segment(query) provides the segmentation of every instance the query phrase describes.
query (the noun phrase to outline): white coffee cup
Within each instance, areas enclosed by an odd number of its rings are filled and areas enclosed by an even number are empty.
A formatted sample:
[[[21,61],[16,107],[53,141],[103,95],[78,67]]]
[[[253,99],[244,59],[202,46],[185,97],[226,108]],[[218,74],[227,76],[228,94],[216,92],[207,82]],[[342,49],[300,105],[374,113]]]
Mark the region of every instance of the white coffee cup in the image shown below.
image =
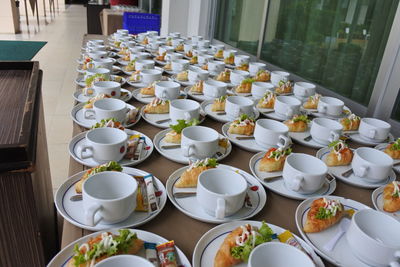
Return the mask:
[[[90,40],[86,43],[89,45],[104,45],[104,40],[98,39],[93,39],[91,40]]]
[[[185,41],[183,39],[177,38],[178,39],[173,39],[172,42],[172,46],[175,48],[179,45],[183,43]]]
[[[254,98],[258,99],[262,98],[267,91],[269,91],[273,92],[274,88],[274,87],[271,83],[267,82],[253,82],[251,88],[251,93]]]
[[[315,94],[316,90],[316,86],[314,84],[306,82],[296,82],[294,85],[294,89],[293,91],[295,96],[302,99],[307,98]]]
[[[170,102],[170,110],[169,114],[172,124],[176,124],[178,119],[179,120],[184,120],[189,121],[193,119],[199,119],[200,113],[200,104],[197,102],[193,100],[185,99],[175,99]]]
[[[248,64],[250,60],[250,56],[244,55],[236,55],[234,59],[235,66],[240,66],[246,64]]]
[[[179,53],[171,52],[167,52],[166,56],[165,57],[167,61],[182,60],[183,60],[183,54]]]
[[[147,33],[143,32],[141,34],[140,32],[137,36],[137,41],[141,42],[145,40],[144,39],[147,37]]]
[[[100,59],[108,57],[108,52],[104,51],[95,51],[91,52],[88,52],[88,56],[93,59]]]
[[[93,88],[94,90],[96,95],[102,94],[106,94],[114,98],[120,98],[121,94],[121,84],[117,82],[111,81],[98,81],[100,82],[96,82],[93,84]]]
[[[171,65],[173,72],[177,73],[188,69],[190,64],[188,60],[184,59],[176,59],[171,61]]]
[[[148,36],[157,36],[158,35],[158,31],[148,31],[146,32]]]
[[[84,115],[85,119],[94,119],[99,122],[104,119],[114,118],[118,121],[122,123],[126,121],[126,115],[129,110],[125,102],[121,100],[113,98],[104,98],[106,99],[97,100],[93,105],[93,109],[84,109]]]
[[[174,51],[174,47],[170,46],[160,46],[158,52],[159,50],[159,55],[161,55],[165,53],[173,53]]]
[[[197,43],[199,48],[208,48],[210,45],[210,40],[199,40]]]
[[[137,70],[141,70],[154,69],[155,65],[155,62],[152,60],[140,59],[135,61],[135,69]]]
[[[228,96],[226,100],[225,109],[226,115],[232,119],[236,118],[242,114],[246,114],[250,116],[253,116],[253,110],[254,102],[250,99],[246,97],[240,96]]]
[[[225,50],[223,51],[223,55],[224,59],[225,59],[231,56],[231,54],[236,55],[238,51],[237,50],[233,50],[231,49],[229,50]]]
[[[102,45],[91,45],[93,46],[87,47],[86,51],[89,52],[105,51],[107,50],[106,46]]]
[[[246,71],[240,70],[232,70],[230,75],[230,79],[231,83],[235,85],[239,85],[241,82],[243,80],[250,77],[250,73]]]
[[[259,245],[253,249],[250,255],[248,263],[248,267],[263,267],[267,266],[280,267],[296,266],[307,267],[315,267],[315,265],[308,255],[296,247],[285,243],[277,242],[268,242]]]
[[[91,62],[87,63],[88,68],[104,68],[110,70],[111,72],[113,68],[114,60],[111,58],[105,58],[103,59],[96,59]]]
[[[219,168],[214,168],[201,172],[198,178],[198,183],[196,191],[196,198],[198,203],[206,213],[218,219],[223,219],[238,212],[243,206],[248,186],[245,178],[241,175],[232,170]]]
[[[249,65],[249,69],[250,75],[254,76],[255,75],[256,75],[258,71],[262,70],[266,70],[266,65],[265,63],[257,62],[250,62]]]
[[[196,44],[200,41],[204,39],[203,38],[202,36],[193,36],[192,35],[191,40],[194,44]]]
[[[338,116],[342,114],[343,112],[344,102],[336,98],[330,97],[321,97],[318,103],[317,109],[319,113],[320,113],[332,116]]]
[[[198,67],[190,66],[188,72],[188,78],[191,83],[195,83],[199,81],[204,81],[208,79],[209,73],[209,72]]]
[[[181,37],[181,33],[179,32],[172,32],[168,34],[170,35],[168,36],[170,36],[174,38],[180,38]]]
[[[105,259],[96,264],[95,267],[130,267],[134,266],[147,267],[154,267],[154,264],[149,261],[145,258],[140,256],[132,255],[115,255],[113,256]]]
[[[271,74],[271,83],[276,86],[278,86],[278,85],[281,80],[285,82],[287,82],[289,78],[290,74],[290,73],[282,71],[272,71]]]
[[[105,68],[90,68],[86,70],[84,78],[85,80],[90,77],[97,74],[101,74],[107,79],[111,78],[110,77],[110,70]]]
[[[198,57],[198,61],[199,65],[204,65],[208,63],[210,61],[214,59],[214,57],[210,55],[206,54],[200,54]]]
[[[359,133],[361,137],[378,142],[382,142],[387,138],[389,134],[391,129],[391,125],[385,121],[373,118],[362,118],[360,124],[359,129]]]
[[[130,52],[130,60],[142,60],[146,59],[150,57],[150,54],[146,52]]]
[[[223,82],[210,79],[203,82],[203,93],[206,98],[218,98],[222,96],[226,95],[227,91],[227,84]]]
[[[325,118],[317,118],[313,119],[310,131],[313,140],[321,144],[326,145],[334,141],[340,140],[339,139],[342,132],[343,126],[338,122],[337,121]]]
[[[128,35],[129,34],[129,30],[125,29],[117,29],[116,33],[123,35]]]
[[[310,194],[315,192],[322,187],[326,180],[326,175],[328,171],[327,165],[319,159],[313,156],[307,154],[299,153],[293,153],[288,156],[287,157],[284,165],[282,174],[286,187],[291,190],[303,194]]]
[[[163,42],[159,41],[152,41],[150,44],[150,46],[151,50],[156,51],[158,51],[159,47],[163,45]]]
[[[208,64],[208,71],[213,74],[216,75],[222,72],[225,68],[225,64],[223,62],[214,60],[209,60],[207,66]]]
[[[156,81],[160,81],[162,78],[162,71],[161,71],[157,69],[145,69],[140,72],[141,80],[142,82],[146,84],[150,84]]]
[[[136,47],[136,42],[134,41],[130,41],[126,42],[121,43],[120,47],[121,46],[122,47],[126,47],[131,50],[132,49],[135,47]],[[137,52],[142,52],[143,50],[139,51],[134,51]],[[140,45],[139,47],[141,47]]]
[[[215,53],[219,51],[220,50],[224,50],[225,46],[222,44],[213,44],[215,45],[211,45],[211,49],[213,53]]]
[[[350,225],[346,233],[347,242],[353,254],[360,260],[370,266],[382,266],[399,267],[400,253],[400,226],[400,222],[394,217],[379,211],[371,209],[363,209],[356,212],[352,217]]]
[[[191,127],[184,128],[181,133],[181,149],[184,156],[190,159],[202,159],[209,158],[214,156],[218,149],[218,144],[219,136],[218,132],[211,128],[206,127],[202,126],[189,126]]]
[[[96,128],[91,130],[86,133],[86,137],[85,144],[79,148],[80,152],[80,157],[83,159],[93,158],[97,162],[101,164],[111,161],[119,161],[123,158],[126,153],[128,135],[125,132],[115,128],[105,127],[101,128]]]
[[[135,46],[131,48],[130,47],[130,52],[135,53],[139,53],[144,52],[145,48],[146,47],[142,46],[136,45],[138,46]]]
[[[301,104],[301,101],[300,101],[294,97],[290,96],[277,96],[275,101],[274,108],[276,114],[281,117],[285,119],[288,119],[299,113],[300,108]]]
[[[355,175],[364,179],[370,182],[375,183],[381,182],[387,178],[392,170],[393,160],[390,156],[383,152],[377,149],[366,147],[360,147],[355,150],[353,159],[351,164],[353,171]]]
[[[195,45],[192,43],[184,43],[184,52],[187,53],[193,50],[193,49],[197,48],[197,45]]]
[[[100,222],[107,224],[113,224],[123,221],[129,217],[136,207],[136,199],[138,184],[136,180],[130,175],[122,172],[106,171],[92,175],[83,183],[82,190],[82,202],[85,215],[85,225],[94,226]],[[95,220],[96,216],[100,219]]]
[[[288,136],[288,132],[289,130],[287,126],[281,122],[269,119],[258,119],[256,123],[254,134],[254,136],[256,143],[267,150],[273,147],[282,147],[286,148],[291,144],[291,140]]]
[[[155,93],[156,97],[157,97],[164,100],[173,100],[178,98],[180,94],[180,84],[172,81],[160,81],[155,84]]]

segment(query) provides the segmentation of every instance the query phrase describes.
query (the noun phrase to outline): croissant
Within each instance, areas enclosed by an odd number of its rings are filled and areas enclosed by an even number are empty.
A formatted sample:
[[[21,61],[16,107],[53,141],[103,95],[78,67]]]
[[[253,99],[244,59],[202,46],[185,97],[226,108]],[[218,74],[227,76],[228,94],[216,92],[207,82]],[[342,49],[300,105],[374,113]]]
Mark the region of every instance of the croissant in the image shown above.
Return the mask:
[[[394,182],[389,184],[385,186],[383,193],[383,207],[384,211],[389,212],[396,212],[400,210],[400,197],[398,193],[397,196],[393,194],[395,191],[395,187],[394,183],[396,183],[398,188],[398,184],[399,185],[395,180]]]
[[[274,157],[270,157],[270,155],[274,150],[275,152],[276,148],[272,148],[265,153],[264,157],[260,160],[259,171],[270,172],[282,171],[287,156],[285,155],[282,156],[277,159]]]
[[[235,229],[230,233],[228,235],[224,240],[217,253],[214,259],[214,267],[229,267],[240,263],[243,261],[240,259],[235,259],[231,254],[231,249],[236,246],[236,237],[240,236],[241,235],[243,231],[241,227],[239,227]]]
[[[393,149],[393,146],[396,144],[390,144],[385,148],[384,152],[390,156],[394,159],[400,159],[400,150],[398,149]]]
[[[164,140],[165,140],[165,142],[169,143],[173,143],[180,144],[181,142],[181,133],[178,133],[173,130],[171,130],[171,131],[167,133]]]
[[[344,148],[338,152],[334,152],[336,151],[333,149],[331,151],[328,155],[326,159],[325,158],[325,163],[329,166],[343,166],[348,165],[351,163],[353,156],[353,152],[348,148]]]
[[[325,209],[326,205],[326,201],[333,201],[331,200],[327,200],[324,198],[320,198],[313,201],[311,205],[310,209],[307,215],[306,222],[304,226],[304,232],[309,233],[319,232],[324,230],[332,226],[341,220],[345,213],[343,205],[340,202],[336,201],[335,202],[338,207],[335,215],[328,216],[321,218],[318,216],[321,212],[320,208]]]
[[[229,127],[228,132],[232,134],[244,135],[249,136],[253,135],[254,129],[255,129],[255,125],[248,124],[244,125],[239,125],[232,123]]]
[[[190,168],[186,170],[185,171],[178,180],[175,185],[175,187],[180,188],[184,188],[197,187],[198,177],[199,176],[201,172],[205,171],[205,170],[213,168],[214,167],[206,166],[200,166],[196,167]]]
[[[288,126],[289,130],[289,132],[302,132],[306,131],[308,127],[307,123],[303,121],[298,121],[294,122],[291,120],[289,120],[284,122],[285,125]]]

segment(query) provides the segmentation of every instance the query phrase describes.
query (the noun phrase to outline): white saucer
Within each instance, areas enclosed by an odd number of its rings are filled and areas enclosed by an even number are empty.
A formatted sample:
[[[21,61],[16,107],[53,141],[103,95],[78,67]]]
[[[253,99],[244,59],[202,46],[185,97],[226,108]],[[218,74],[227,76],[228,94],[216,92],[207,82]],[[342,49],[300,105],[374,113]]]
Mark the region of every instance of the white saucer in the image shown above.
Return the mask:
[[[142,103],[147,104],[151,102],[155,97],[156,96],[148,97],[143,97],[143,96],[140,92],[141,89],[140,88],[138,89],[134,89],[132,92],[132,96],[138,101]],[[179,98],[182,99],[186,99],[188,94],[182,91],[179,93],[181,94]]]
[[[388,143],[382,143],[378,145],[374,148],[380,150],[383,152],[385,150],[388,145]],[[398,173],[400,173],[400,165],[396,165],[398,166],[393,166],[393,169]],[[400,161],[400,159],[393,159],[393,164],[398,164]]]
[[[153,60],[158,64],[162,66],[164,66],[168,63],[166,61],[162,61],[155,59]]]
[[[203,94],[194,94],[190,91],[191,87],[192,86],[189,86],[184,88],[184,92],[188,94],[189,96],[195,100],[202,102],[203,101],[208,100],[212,100],[212,98],[209,98],[207,97]]]
[[[234,85],[232,82],[228,81],[230,82],[222,82],[226,84],[228,88],[232,88],[238,85]],[[218,74],[212,77],[212,79],[216,81],[218,81],[216,79]],[[234,93],[233,91],[232,93]]]
[[[296,223],[298,230],[305,241],[321,256],[328,261],[334,264],[334,265],[350,267],[365,267],[369,266],[362,262],[352,253],[345,236],[341,237],[332,252],[328,252],[322,248],[323,246],[336,235],[339,230],[339,223],[321,232],[315,233],[306,233],[303,231],[306,218],[312,202],[316,198],[310,198],[305,200],[297,207],[295,215]],[[345,209],[354,209],[355,211],[368,208],[370,207],[356,201],[336,196],[330,196],[327,198],[339,200],[344,205]]]
[[[259,100],[255,100],[255,104],[257,109],[261,114],[262,115],[267,117],[269,114],[274,113],[273,110],[275,109],[271,108],[273,109],[267,108],[261,108],[257,107],[258,101]],[[279,120],[281,120],[280,118]]]
[[[326,113],[321,113],[317,112],[317,109],[305,109],[302,105],[300,108],[300,111],[306,113],[307,115],[311,115],[317,117],[327,118],[332,119],[339,119],[345,117],[352,112],[351,111],[347,106],[345,106],[343,107],[343,111],[341,115],[336,116],[330,115],[324,114]],[[346,111],[350,113],[343,112]]]
[[[190,160],[186,157],[184,157],[180,148],[168,149],[160,148],[165,145],[166,146],[175,145],[177,145],[172,143],[168,143],[164,141],[165,135],[172,129],[166,129],[161,131],[156,134],[153,140],[155,148],[161,155],[170,160],[176,162],[183,164],[188,164]],[[226,149],[220,146],[218,152],[214,155],[214,159],[215,158],[219,161],[225,158],[231,153],[232,147],[231,143],[228,140],[228,146]],[[220,138],[224,138],[224,136],[220,135]]]
[[[364,137],[363,137],[358,133],[354,133],[356,134],[350,134],[349,136],[351,140],[357,143],[368,146],[375,146],[384,143],[392,142],[394,141],[394,137],[390,132],[388,138],[388,139],[382,142],[378,142],[372,139],[368,139]]]
[[[327,146],[317,142],[313,139],[312,138],[308,141],[307,141],[303,139],[310,135],[310,124],[308,128],[305,132],[289,132],[289,136],[296,142],[301,144],[312,148],[319,149],[325,147]]]
[[[353,173],[348,177],[347,178],[341,175],[345,172],[351,169],[351,164],[347,166],[342,166],[328,167],[329,172],[337,178],[343,182],[352,185],[363,188],[372,189],[374,189],[381,186],[389,183],[395,180],[396,180],[396,175],[392,169],[389,175],[388,178],[381,182],[377,183],[373,183],[369,182],[362,178],[357,176]],[[326,147],[323,148],[317,151],[316,156],[318,158],[325,162],[325,160],[330,151],[330,148]]]
[[[265,187],[278,194],[286,197],[298,200],[303,200],[311,197],[320,196],[326,196],[331,194],[335,191],[336,187],[336,180],[334,179],[329,182],[327,178],[322,188],[315,192],[311,194],[301,194],[287,188],[285,185],[283,178],[278,178],[268,181],[263,181],[264,178],[282,175],[282,171],[274,172],[269,172],[259,171],[259,167],[260,161],[264,156],[266,152],[259,152],[250,159],[249,166],[252,173]]]
[[[213,100],[206,100],[200,104],[203,110],[208,116],[217,121],[226,123],[234,120],[237,118],[233,118],[226,116],[228,115],[217,115],[218,112],[215,112],[211,111],[212,103],[213,105]],[[254,107],[252,116],[255,120],[256,119],[258,118],[260,114],[258,110],[255,108]]]
[[[100,223],[95,226],[91,226],[84,224],[85,218],[83,207],[83,201],[70,201],[71,196],[76,195],[75,187],[75,183],[79,181],[85,172],[84,170],[72,176],[60,186],[55,195],[55,204],[58,211],[63,217],[65,219],[74,225],[78,226],[78,227],[92,231],[98,231],[113,228],[117,228],[136,227],[145,223],[156,217],[164,207],[167,199],[165,187],[159,179],[155,177],[154,178],[155,191],[163,191],[158,199],[159,206],[159,210],[153,213],[145,212],[134,212],[125,220],[121,222],[113,224],[108,224]],[[122,172],[132,175],[148,175],[147,172],[134,168],[124,167]]]
[[[169,126],[171,123],[171,121],[166,121],[162,123],[156,123],[156,121],[165,120],[170,118],[169,113],[160,114],[156,114],[144,113],[144,110],[145,106],[143,106],[140,110],[141,116],[145,121],[154,126],[160,128],[164,129],[169,128]],[[205,115],[200,115],[200,120],[199,124],[201,124],[205,119]]]
[[[174,81],[182,85],[183,86],[193,86],[195,83],[188,81],[190,80],[184,81],[178,80],[176,77],[176,75],[172,75],[171,77],[173,81]]]
[[[117,66],[113,66],[112,74],[115,75],[121,72],[122,70],[121,68]],[[88,70],[83,70],[82,67],[82,65],[79,65],[76,70],[78,72],[83,74]]]
[[[389,215],[392,216],[398,220],[400,220],[400,211],[394,212],[392,213],[384,211],[383,206],[383,191],[386,185],[384,185],[378,188],[373,191],[371,196],[372,200],[372,202],[376,210],[380,211]]]
[[[288,119],[286,117],[276,113],[275,111],[267,113],[272,109],[266,109],[256,108],[261,112],[262,109],[264,111],[263,116],[265,116],[265,117],[279,121],[284,121]]]
[[[252,95],[251,91],[250,93],[240,93],[236,92],[236,87],[238,86],[236,86],[231,89],[231,90],[234,95],[247,97],[251,97]]]
[[[123,60],[122,58],[118,58],[117,61],[117,63],[121,64],[119,65],[127,66],[128,65],[130,61]]]
[[[165,70],[166,73],[170,75],[176,75],[180,72],[176,72],[172,70]]]
[[[257,221],[251,221],[247,220],[245,221],[239,221],[231,222],[219,225],[211,229],[203,235],[197,243],[193,253],[192,264],[193,262],[193,267],[204,267],[213,266],[215,257],[217,252],[227,236],[231,232],[238,227],[247,224],[260,228],[263,222]],[[321,259],[313,250],[309,245],[298,236],[294,235],[296,239],[307,252],[311,255],[313,260],[317,267],[323,267],[325,266]],[[275,233],[279,235],[287,229],[268,223],[268,225],[273,231]],[[235,267],[248,267],[247,263],[243,262],[242,263],[236,264]]]
[[[121,68],[121,71],[125,74],[130,76],[131,75],[135,72],[133,71],[128,71],[124,68],[127,66],[125,66]],[[154,69],[159,70],[163,73],[164,71],[164,69],[156,66],[155,68],[154,66]],[[128,81],[130,80],[128,79],[127,79]]]
[[[96,120],[94,119],[85,119],[84,116],[84,111],[83,107],[86,103],[79,103],[78,105],[74,106],[71,112],[71,117],[74,122],[83,127],[88,129],[92,127],[95,123],[96,125]],[[126,129],[133,126],[141,119],[140,110],[137,115],[137,118],[135,122],[128,125],[124,124],[123,125]],[[127,104],[127,107],[131,109],[135,108],[133,105]]]
[[[229,165],[219,164],[217,168],[232,170],[236,171],[246,179],[248,184],[248,194],[253,207],[244,207],[236,213],[223,219],[217,219],[205,212],[197,202],[195,195],[183,198],[175,198],[173,193],[180,192],[189,192],[187,191],[195,192],[197,188],[175,188],[175,184],[185,170],[189,168],[187,166],[180,168],[170,175],[166,183],[167,193],[170,200],[175,207],[188,216],[200,221],[217,224],[231,221],[248,219],[259,213],[263,208],[266,202],[267,198],[266,192],[260,182],[254,177],[248,173]],[[256,191],[252,191],[253,187]]]
[[[69,146],[69,152],[72,158],[79,163],[89,167],[95,167],[101,164],[101,163],[95,161],[93,158],[83,159],[80,157],[81,147],[82,145],[86,144],[86,132],[82,132],[77,135],[70,141]],[[145,138],[143,146],[138,160],[128,159],[123,159],[117,163],[123,166],[134,166],[142,162],[148,158],[151,154],[154,148],[152,141],[149,137],[139,132],[127,129],[124,131],[130,136],[135,134],[139,134]]]
[[[84,96],[81,90],[78,90],[74,92],[73,96],[76,101],[80,103],[84,103],[90,100],[95,95],[89,96]],[[132,94],[129,90],[122,88],[121,89],[121,93],[123,92],[127,94],[118,98],[123,101],[127,102],[131,99],[132,95]]]
[[[46,267],[67,267],[67,264],[74,254],[74,248],[75,244],[80,244],[88,242],[92,238],[94,238],[100,234],[100,232],[97,232],[83,237],[75,241],[68,245],[57,254],[50,262]],[[168,242],[168,240],[160,236],[153,233],[142,230],[134,229],[128,229],[137,234],[137,237],[142,240],[153,243],[160,244]],[[180,266],[188,267],[192,266],[189,260],[179,248],[176,244],[175,246],[177,259]],[[143,247],[136,255],[146,258],[145,250]],[[118,235],[118,229],[111,229],[107,231],[112,233]]]
[[[128,84],[136,88],[143,88],[149,86],[149,83],[147,83],[140,81],[134,82],[136,81],[130,81],[128,77],[127,82]],[[161,78],[164,80],[162,81],[166,80],[164,81],[171,81],[171,79],[165,76]]]
[[[75,83],[82,87],[86,87],[86,82],[85,84],[84,76],[80,76],[75,79]],[[116,76],[117,77],[121,77],[121,80],[118,82],[122,85],[121,86],[125,84],[126,82],[126,78],[116,75],[110,75],[110,81],[115,81]]]
[[[227,64],[225,64],[226,69],[227,68],[234,69],[237,67],[235,65]]]

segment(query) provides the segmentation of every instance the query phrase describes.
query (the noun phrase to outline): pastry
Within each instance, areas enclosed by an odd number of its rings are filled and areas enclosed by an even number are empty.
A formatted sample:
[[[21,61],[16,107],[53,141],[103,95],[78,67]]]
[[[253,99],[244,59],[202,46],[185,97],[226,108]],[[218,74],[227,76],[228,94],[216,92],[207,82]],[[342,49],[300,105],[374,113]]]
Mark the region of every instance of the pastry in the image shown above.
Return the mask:
[[[214,55],[215,58],[222,59],[223,57],[223,50],[221,49],[217,51]]]
[[[281,81],[280,80],[279,85],[276,89],[275,87],[275,93],[280,94],[287,94],[292,93],[293,87],[293,83],[290,81],[285,82]]]
[[[185,56],[191,58],[193,57],[193,53],[190,49],[186,54],[185,52]]]
[[[161,54],[159,54],[159,55],[155,57],[155,60],[161,61],[165,61],[166,52],[165,52]]]
[[[249,64],[245,63],[244,64],[240,64],[242,65],[236,67],[235,69],[238,70],[248,71],[249,69]]]
[[[216,78],[217,81],[220,81],[228,83],[230,82],[230,70],[228,69],[226,69],[220,73]]]
[[[307,116],[308,115],[294,115],[292,119],[285,121],[284,122],[285,125],[288,126],[289,130],[289,132],[303,132],[307,130],[308,126],[308,124],[310,121]]]
[[[148,39],[146,36],[140,44],[144,45],[148,45],[149,43]]]
[[[116,48],[120,48],[121,42],[122,41],[114,41],[114,43],[113,43]]]
[[[235,90],[237,94],[238,93],[251,93],[251,91],[252,83],[255,81],[251,78],[247,78],[247,79],[242,80],[239,86],[237,86]]]
[[[141,94],[144,95],[154,96],[155,94],[155,82],[151,84],[147,87],[141,88],[140,91]]]
[[[187,122],[184,120],[177,120],[177,124],[174,125],[170,125],[171,131],[166,134],[164,141],[168,143],[173,143],[180,144],[181,142],[181,133],[184,128],[191,126],[197,125],[199,124],[199,120],[195,119],[193,119]]]
[[[262,159],[260,160],[259,171],[270,172],[282,171],[286,158],[290,153],[291,155],[291,148],[289,148],[285,149],[281,147],[279,148],[272,148],[267,151]]]
[[[321,96],[320,94],[316,94],[314,95],[309,97],[307,101],[303,104],[303,107],[306,109],[317,109],[317,108],[319,101],[319,100]]]
[[[234,134],[251,136],[253,134],[255,127],[255,122],[254,118],[250,118],[247,114],[241,114],[239,118],[233,121],[230,125],[228,131],[228,133]]]
[[[169,100],[162,100],[158,98],[156,98],[152,100],[151,103],[147,104],[144,109],[144,113],[155,114],[164,114],[169,113]]]
[[[68,261],[67,267],[83,267],[92,266],[101,261],[112,256],[122,254],[136,254],[143,248],[144,241],[138,238],[136,234],[132,231],[128,229],[119,229],[119,235],[114,235],[108,232],[103,232],[94,238],[90,238],[88,242],[80,245],[76,244],[74,248],[74,254],[72,258]]]
[[[208,64],[204,64],[202,67],[201,65],[201,69],[208,71]]]
[[[128,54],[127,54],[124,56],[122,58],[123,61],[131,61],[130,54],[129,52]]]
[[[171,71],[172,69],[172,64],[171,63],[167,63],[163,68],[164,70],[168,70]]]
[[[122,123],[118,121],[114,118],[111,118],[107,119],[102,119],[101,122],[97,123],[91,127],[93,128],[91,129],[97,128],[101,128],[105,127],[116,128],[121,130],[125,130],[125,127],[123,127]]]
[[[304,232],[309,233],[319,232],[324,230],[332,226],[341,220],[345,214],[343,205],[341,204],[339,200],[332,200],[325,198],[318,198],[313,201],[309,210],[304,227]]]
[[[351,114],[344,118],[340,119],[340,123],[342,124],[344,132],[345,131],[357,131],[359,127],[361,119],[360,118],[360,117],[352,113],[353,114]]]
[[[140,70],[136,70],[138,71],[133,72],[129,78],[129,80],[133,82],[137,82],[140,81],[141,77],[140,72]]]
[[[383,193],[383,207],[384,211],[389,212],[396,212],[400,210],[400,197],[399,182],[395,181],[393,181],[393,182],[385,186]]]
[[[175,184],[175,187],[180,188],[182,188],[197,187],[198,177],[200,173],[207,169],[216,168],[218,164],[215,158],[207,158],[203,160],[199,160],[191,164],[188,169],[187,169],[183,172],[181,176]]]
[[[394,143],[388,144],[389,145],[385,148],[384,152],[390,156],[394,159],[400,159],[400,138],[398,138]]]
[[[95,74],[85,79],[85,83],[86,87],[93,87],[93,84],[96,82],[102,81],[106,81],[108,80],[104,74],[96,73],[98,74]]]
[[[190,88],[190,91],[195,93],[202,94],[203,92],[203,85],[204,81],[200,80],[202,81],[199,81]]]
[[[228,57],[224,58],[224,63],[228,65],[234,65],[234,55],[232,52]]]
[[[192,56],[192,57],[189,62],[191,64],[198,64],[198,57],[196,56]]]
[[[93,108],[93,104],[98,100],[104,99],[106,98],[110,98],[112,97],[106,94],[100,94],[92,98],[87,102],[86,103],[83,108],[85,109],[89,109]]]
[[[264,108],[273,109],[274,107],[276,97],[275,93],[274,93],[270,91],[266,91],[266,92],[262,98],[259,101],[257,105],[258,108]]]
[[[180,44],[176,46],[175,51],[178,52],[184,51],[184,45],[182,44]]]
[[[256,74],[254,78],[256,80],[254,81],[261,82],[266,82],[270,81],[270,72],[266,70],[259,70]]]
[[[353,153],[351,149],[349,149],[347,145],[341,140],[337,140],[328,145],[331,149],[330,153],[326,156],[325,163],[329,166],[345,166],[350,164],[352,160],[353,156]]]
[[[118,55],[124,55],[125,57],[125,55],[130,53],[129,49],[127,48],[129,47],[122,47],[118,53]]]
[[[129,72],[137,70],[135,68],[135,64],[136,60],[133,60],[129,62],[129,63],[125,68],[125,70]]]
[[[183,71],[179,73],[176,75],[176,79],[180,81],[188,81],[188,71],[184,70],[186,71]]]
[[[221,97],[214,99],[213,103],[211,108],[212,112],[224,111],[225,109],[225,105],[227,96],[221,96]]]

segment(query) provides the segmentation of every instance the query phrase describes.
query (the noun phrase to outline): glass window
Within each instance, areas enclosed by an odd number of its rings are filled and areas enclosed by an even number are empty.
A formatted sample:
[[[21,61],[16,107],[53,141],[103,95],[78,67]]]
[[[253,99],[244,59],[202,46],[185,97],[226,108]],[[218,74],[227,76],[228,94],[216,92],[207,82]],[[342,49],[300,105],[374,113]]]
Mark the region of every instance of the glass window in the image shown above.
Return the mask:
[[[258,46],[264,8],[265,0],[221,0],[217,2],[217,14],[214,37],[219,40],[249,53],[256,55]]]
[[[287,70],[364,105],[368,105],[375,82],[395,14],[400,0],[336,0],[269,0],[269,4],[265,32],[261,54],[261,59]]]

